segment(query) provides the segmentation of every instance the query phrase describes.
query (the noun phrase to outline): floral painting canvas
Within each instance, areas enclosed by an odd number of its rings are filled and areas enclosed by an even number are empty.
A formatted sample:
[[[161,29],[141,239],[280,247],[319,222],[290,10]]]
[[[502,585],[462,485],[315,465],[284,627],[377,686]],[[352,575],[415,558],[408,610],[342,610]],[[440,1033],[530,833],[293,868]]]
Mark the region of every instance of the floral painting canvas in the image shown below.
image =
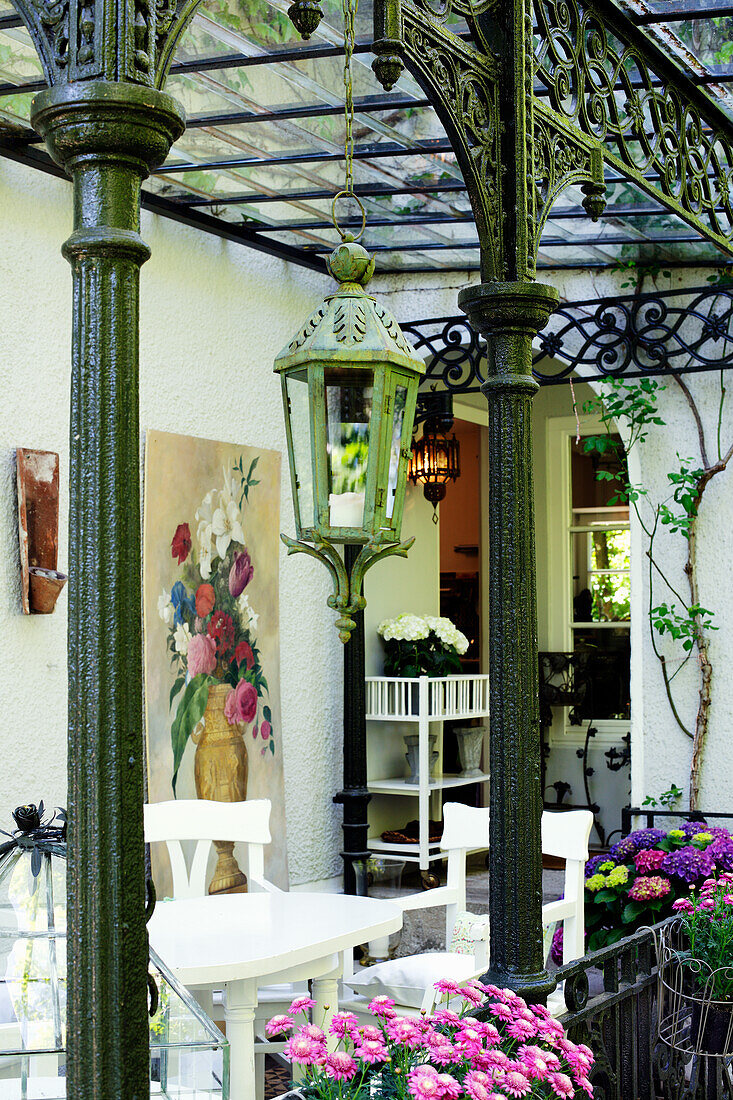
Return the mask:
[[[157,431],[146,432],[144,535],[145,664],[149,802],[198,797],[228,802],[270,798],[272,843],[266,851],[266,876],[276,884],[287,887],[287,879],[279,685],[279,565],[280,453]],[[246,890],[246,878],[231,843],[217,842],[210,866],[210,893]],[[153,869],[159,895],[171,882],[161,859]]]

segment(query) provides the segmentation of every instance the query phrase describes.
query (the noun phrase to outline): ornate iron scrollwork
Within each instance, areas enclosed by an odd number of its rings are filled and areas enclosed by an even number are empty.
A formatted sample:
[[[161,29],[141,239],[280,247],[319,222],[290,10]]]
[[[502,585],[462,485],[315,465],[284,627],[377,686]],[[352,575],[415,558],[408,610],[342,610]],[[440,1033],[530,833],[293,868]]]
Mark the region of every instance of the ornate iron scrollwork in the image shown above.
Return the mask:
[[[583,380],[592,381],[612,377],[628,377],[719,370],[733,365],[733,287],[699,287],[682,290],[590,300],[559,306],[538,338],[533,358],[535,379],[544,384],[565,383],[575,371]],[[415,347],[430,355],[424,386],[441,385],[455,393],[476,392],[485,380],[485,354],[483,343],[463,316],[411,322],[401,326]]]
[[[733,128],[714,102],[624,16],[614,5],[602,0],[534,0],[537,35],[537,81],[548,91],[550,109],[604,148],[604,159],[711,239],[729,245],[733,235]]]

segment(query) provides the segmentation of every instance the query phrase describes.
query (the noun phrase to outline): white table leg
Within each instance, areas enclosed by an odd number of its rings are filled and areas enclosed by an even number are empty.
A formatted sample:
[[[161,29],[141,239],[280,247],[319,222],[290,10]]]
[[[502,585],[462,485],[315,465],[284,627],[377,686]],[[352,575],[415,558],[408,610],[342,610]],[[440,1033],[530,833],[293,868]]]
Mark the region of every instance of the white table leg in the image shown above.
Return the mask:
[[[254,1043],[255,1039],[254,1030],[255,1011],[257,1004],[257,989],[255,981],[248,979],[226,983],[226,1032],[230,1045],[230,1100],[263,1100],[256,1091]]]
[[[338,1041],[336,1037],[329,1034],[329,1027],[334,1015],[338,1010],[338,982],[340,975],[340,969],[312,981],[313,992],[312,996],[316,1003],[313,1012],[313,1021],[326,1032],[328,1039],[328,1049],[334,1050]]]

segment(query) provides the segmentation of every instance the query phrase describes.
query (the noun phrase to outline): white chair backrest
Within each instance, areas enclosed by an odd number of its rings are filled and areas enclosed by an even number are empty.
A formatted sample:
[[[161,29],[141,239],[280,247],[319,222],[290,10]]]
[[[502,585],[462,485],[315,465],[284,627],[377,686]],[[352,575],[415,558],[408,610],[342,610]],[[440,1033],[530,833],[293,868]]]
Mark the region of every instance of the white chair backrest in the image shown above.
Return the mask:
[[[584,955],[584,872],[593,817],[591,811],[580,810],[563,812],[543,812],[541,822],[543,854],[565,859],[564,899],[546,906],[551,920],[563,920],[564,936],[564,961],[569,962]],[[472,807],[456,803],[446,803],[443,808],[444,829],[441,841],[441,849],[448,852],[447,886],[453,890],[455,898],[446,908],[446,933],[448,946],[452,937],[456,916],[466,908],[466,856],[468,851],[486,849],[489,845],[489,809]]]
[[[266,799],[230,803],[208,800],[190,799],[148,804],[144,806],[145,838],[148,843],[164,842],[167,846],[173,880],[173,893],[176,898],[202,897],[206,891],[206,872],[211,845],[214,840],[244,843],[247,848],[247,873],[250,884],[261,889],[271,889],[264,877],[264,846],[272,841],[269,825],[271,802]],[[189,873],[180,841],[197,841]]]

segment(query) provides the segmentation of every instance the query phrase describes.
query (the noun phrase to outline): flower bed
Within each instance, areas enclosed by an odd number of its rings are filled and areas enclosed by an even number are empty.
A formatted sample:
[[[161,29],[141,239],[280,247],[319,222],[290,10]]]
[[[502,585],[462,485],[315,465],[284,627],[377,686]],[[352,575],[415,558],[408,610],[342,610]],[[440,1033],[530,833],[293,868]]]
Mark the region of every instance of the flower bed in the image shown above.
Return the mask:
[[[581,1090],[591,1097],[594,1091],[588,1077],[595,1060],[589,1048],[567,1040],[562,1027],[543,1006],[530,1006],[513,991],[471,981],[462,987],[448,981],[435,983],[445,1002],[431,1016],[405,1017],[397,1015],[389,997],[377,997],[368,1005],[373,1021],[360,1027],[356,1015],[345,1010],[334,1015],[329,1031],[336,1041],[328,1044],[327,1034],[307,1017],[316,1002],[304,996],[293,1001],[288,1014],[275,1017],[266,1025],[269,1036],[291,1034],[285,1049],[286,1058],[304,1068],[304,1077],[297,1090],[307,1100],[494,1100],[521,1098],[528,1100],[572,1100]],[[296,1028],[296,1017],[303,1014],[307,1022]],[[480,1007],[483,1020],[471,1015]]]
[[[733,838],[727,829],[719,826],[709,827],[705,822],[688,822],[681,828],[667,831],[654,828],[634,831],[613,846],[607,855],[593,856],[586,865],[585,897],[585,918],[589,952],[613,944],[643,925],[651,925],[673,914],[677,900],[688,897],[691,889],[717,873],[733,871]],[[556,934],[553,944],[553,959],[561,958],[561,935]]]

